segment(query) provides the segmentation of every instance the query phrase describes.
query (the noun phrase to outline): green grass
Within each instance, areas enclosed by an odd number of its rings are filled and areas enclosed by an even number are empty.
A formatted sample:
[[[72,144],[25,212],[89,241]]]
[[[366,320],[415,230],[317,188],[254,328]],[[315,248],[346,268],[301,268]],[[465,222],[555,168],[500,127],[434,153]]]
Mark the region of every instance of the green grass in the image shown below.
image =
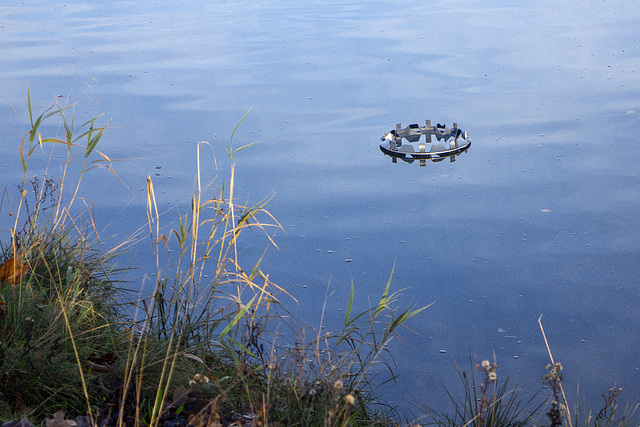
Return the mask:
[[[422,412],[430,425],[449,426],[495,427],[504,426],[523,427],[529,425],[535,425],[542,407],[541,403],[535,404],[538,392],[524,400],[517,388],[510,388],[508,376],[499,386],[498,367],[496,362],[491,363],[487,359],[480,364],[474,365],[470,359],[471,368],[468,372],[460,369],[456,363],[464,394],[460,397],[450,390],[445,389],[454,409],[452,413],[444,413],[422,404],[416,405]],[[480,378],[476,377],[476,372],[480,372]]]
[[[61,422],[79,416],[92,425],[156,426],[179,421],[215,426],[251,419],[253,426],[339,426],[408,424],[393,409],[378,399],[374,391],[379,383],[372,367],[383,365],[389,378],[395,380],[393,358],[386,349],[403,325],[428,307],[401,307],[391,287],[393,272],[368,310],[354,312],[356,295],[352,284],[342,329],[329,332],[304,325],[289,315],[285,307],[295,298],[270,280],[259,264],[244,265],[239,255],[247,228],[264,234],[271,243],[271,231],[280,226],[267,209],[268,198],[248,207],[237,202],[235,191],[236,154],[252,144],[235,146],[234,135],[244,116],[232,131],[229,145],[201,141],[197,146],[196,185],[186,211],[158,212],[153,179],[148,177],[146,229],[157,267],[151,294],[132,294],[116,263],[127,257],[128,240],[106,252],[80,188],[92,169],[103,166],[119,180],[111,158],[97,148],[107,128],[99,116],[74,126],[74,105],[54,105],[36,118],[29,93],[27,99],[31,127],[19,146],[24,174],[9,238],[0,249],[0,265],[12,259],[18,267],[0,280],[0,421],[27,418],[35,424],[54,417]],[[440,391],[451,398],[454,410],[451,414],[439,412],[419,403],[420,419],[438,425],[508,426],[555,424],[561,420],[569,425],[633,425],[634,407],[619,413],[614,389],[605,407],[593,415],[578,408],[572,414],[560,410],[561,375],[546,380],[553,395],[538,394],[524,399],[516,388],[497,378],[497,364],[486,361],[467,372],[458,369],[462,385],[462,398],[453,390]],[[62,158],[56,177],[30,178],[29,165],[50,146],[49,159]],[[216,164],[220,151],[229,160],[228,176],[209,176],[207,164]],[[41,136],[41,124],[57,120],[61,135]],[[268,331],[285,331],[283,336]]]

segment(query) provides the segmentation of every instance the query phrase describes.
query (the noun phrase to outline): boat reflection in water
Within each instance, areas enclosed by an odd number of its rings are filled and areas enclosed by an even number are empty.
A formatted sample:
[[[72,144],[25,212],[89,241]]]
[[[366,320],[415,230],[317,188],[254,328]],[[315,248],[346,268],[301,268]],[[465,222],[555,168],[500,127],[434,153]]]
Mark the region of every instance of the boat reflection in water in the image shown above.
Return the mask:
[[[449,157],[451,163],[455,161],[455,157],[467,151],[471,144],[466,132],[458,129],[457,123],[453,123],[453,128],[439,124],[431,126],[430,120],[425,120],[425,127],[420,127],[416,124],[412,124],[403,129],[397,123],[396,128],[383,136],[380,148],[383,153],[392,157],[394,164],[399,159],[411,164],[416,160],[420,160],[420,166],[426,166],[426,159],[437,163]],[[420,142],[421,135],[425,135],[425,142]],[[433,134],[436,138],[436,142],[432,143]]]

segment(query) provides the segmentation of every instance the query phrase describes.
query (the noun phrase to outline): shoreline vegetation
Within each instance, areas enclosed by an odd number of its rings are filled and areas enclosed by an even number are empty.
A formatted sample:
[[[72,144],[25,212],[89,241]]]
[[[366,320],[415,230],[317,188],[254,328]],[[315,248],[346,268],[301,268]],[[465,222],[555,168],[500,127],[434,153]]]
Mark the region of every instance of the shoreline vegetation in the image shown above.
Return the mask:
[[[618,408],[619,388],[607,391],[602,409],[589,410],[567,403],[562,387],[562,365],[551,358],[537,393],[525,399],[498,371],[496,360],[472,361],[468,370],[458,369],[462,391],[442,389],[452,402],[452,413],[440,412],[420,403],[414,404],[415,418],[407,419],[375,396],[382,376],[395,383],[393,358],[386,347],[407,321],[429,307],[399,307],[398,293],[391,290],[393,273],[367,311],[354,312],[355,291],[352,283],[342,330],[328,332],[302,324],[288,313],[285,305],[296,297],[271,281],[259,265],[241,265],[242,232],[249,228],[262,232],[274,246],[269,230],[280,226],[267,209],[268,198],[252,206],[239,205],[234,196],[235,154],[251,145],[234,146],[234,135],[244,117],[235,125],[228,144],[203,142],[197,144],[196,186],[190,197],[190,208],[166,224],[167,215],[158,211],[153,180],[147,177],[147,232],[156,264],[153,291],[147,295],[131,292],[124,277],[129,268],[117,268],[134,238],[106,251],[91,213],[91,203],[81,197],[80,185],[93,168],[106,168],[119,180],[110,157],[97,149],[109,123],[100,125],[100,115],[76,127],[74,105],[54,105],[35,118],[30,93],[26,94],[31,127],[19,146],[23,175],[17,202],[5,186],[0,213],[13,217],[13,226],[0,241],[0,424],[11,426],[45,425],[49,427],[94,426],[358,426],[425,425],[454,426],[624,426],[638,425],[637,405]],[[32,175],[29,168],[32,158],[49,151],[53,163],[53,152],[64,160],[49,168],[61,170],[57,177]],[[202,164],[215,152],[223,152],[229,163],[228,177],[210,177]],[[43,122],[55,122],[59,129],[55,137],[40,134]]]

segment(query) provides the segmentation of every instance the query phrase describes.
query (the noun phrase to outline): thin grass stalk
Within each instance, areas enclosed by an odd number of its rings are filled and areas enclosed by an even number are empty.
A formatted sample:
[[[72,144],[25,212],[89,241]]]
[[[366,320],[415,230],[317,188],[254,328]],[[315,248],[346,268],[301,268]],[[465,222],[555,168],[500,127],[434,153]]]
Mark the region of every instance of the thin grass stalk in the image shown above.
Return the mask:
[[[159,421],[173,374],[178,353],[181,334],[178,334],[178,341],[176,344],[175,351],[172,350],[173,346],[173,341],[176,335],[175,329],[173,329],[163,362],[163,366],[158,384],[154,406],[152,412],[152,416],[149,422],[149,426],[155,426]],[[167,369],[168,360],[171,359],[171,364]],[[165,383],[165,374],[167,378]]]
[[[567,413],[567,418],[569,423],[569,427],[573,427],[572,418],[571,420],[571,415],[567,399],[561,381],[559,383],[559,387],[562,394],[566,409]],[[545,332],[541,322],[542,314],[538,320],[538,321],[543,337],[551,362],[552,366],[555,364]]]
[[[202,191],[201,182],[200,150],[200,143],[198,143],[196,149],[196,159],[197,163],[196,167],[197,187],[197,198],[192,203],[192,221],[193,235],[192,239],[194,243],[192,247],[191,264],[192,268],[195,268],[197,257],[197,248],[199,225],[200,218],[201,200]]]
[[[54,229],[58,229],[60,225],[61,219],[63,216],[60,211],[61,207],[63,204],[63,197],[66,179],[67,172],[70,161],[71,145],[72,139],[73,119],[76,115],[72,114],[72,125],[70,129],[68,126],[66,120],[64,116],[61,111],[61,116],[64,124],[66,141],[67,148],[65,160],[63,164],[62,175],[60,181],[60,185],[58,197],[58,202],[56,205],[56,210],[53,217]]]
[[[70,338],[72,344],[78,367],[78,370],[80,375],[83,392],[86,400],[87,406],[87,413],[91,420],[93,425],[93,420],[91,404],[84,374],[82,367],[83,365],[81,361],[72,327],[69,321],[65,305],[65,300],[59,296],[58,301],[60,305],[66,328]]]
[[[143,356],[139,376],[139,380],[136,385],[136,393],[137,401],[140,401],[142,376],[144,369],[144,357],[148,336],[145,325],[141,333],[144,334],[136,340],[135,337],[135,331],[132,330],[130,344],[127,353],[127,360],[125,366],[123,385],[123,392],[119,411],[118,422],[118,427],[123,427],[125,405],[130,385],[134,376],[135,368],[138,358],[138,354],[143,346],[145,347],[142,351]],[[140,405],[136,405],[136,412],[135,423],[136,427],[139,425],[140,415]],[[135,341],[135,346],[133,356],[131,353],[131,346]]]
[[[145,372],[146,366],[146,359],[148,344],[149,337],[148,336],[148,330],[146,336],[145,334],[141,355],[140,366],[138,375],[138,379],[136,385],[136,402],[142,402],[142,394],[143,380]],[[136,410],[135,425],[138,426],[140,425],[141,415],[140,408],[141,410],[141,404],[136,405]],[[124,409],[126,402],[125,398],[125,394],[123,392],[123,397],[121,405],[122,409],[122,418],[124,418]],[[133,360],[135,364],[137,358]],[[131,367],[133,373],[134,366]]]
[[[73,140],[73,143],[86,135],[87,137],[87,145],[84,156],[80,176],[76,182],[76,185],[73,194],[66,207],[67,210],[69,211],[78,196],[80,185],[87,170],[87,162],[89,156],[99,141],[108,124],[101,128],[94,129],[94,122],[102,115],[100,115],[83,124],[80,128],[90,125],[90,129]],[[70,141],[71,137],[71,133],[68,133],[67,144],[68,148],[67,153],[67,162],[65,162],[65,171],[63,175],[63,182],[66,175],[69,159],[71,143]],[[61,115],[66,126],[66,122],[63,111]],[[62,187],[60,193],[60,197],[62,197]],[[73,121],[72,123],[72,129],[73,127]],[[97,135],[93,135],[97,132]]]
[[[160,218],[157,208],[157,204],[151,178],[147,176],[147,213],[153,248],[156,260],[156,286],[153,294],[151,307],[147,309],[145,344],[146,350],[153,322],[153,313],[154,313],[159,294],[164,294],[161,287],[160,272],[159,246],[160,242]],[[172,349],[175,330],[173,326],[171,333],[164,360],[160,378],[158,384],[150,421],[151,426],[155,425],[158,416],[159,408],[164,399],[161,395],[166,394],[163,392],[164,382],[164,378],[166,371],[167,356]],[[141,385],[143,381],[144,359],[146,351],[143,351],[143,359],[139,376],[137,401],[140,402],[141,390]],[[155,224],[155,238],[152,227],[152,224]],[[160,314],[162,324],[164,321],[164,315]],[[136,414],[137,420],[140,416]],[[137,411],[140,411],[138,406]]]
[[[190,304],[197,294],[196,275],[199,240],[199,229],[201,204],[200,206],[201,194],[199,190],[197,197],[197,199],[192,201],[192,231],[191,254],[189,262],[188,274],[186,278],[187,288],[187,296],[185,304]],[[189,311],[188,307],[185,307],[185,315]]]
[[[235,217],[234,199],[235,177],[235,162],[234,158],[235,152],[233,148],[233,142],[235,134],[239,126],[246,117],[250,111],[249,109],[238,122],[234,128],[231,135],[230,140],[229,151],[229,155],[231,163],[230,165],[231,169],[230,175],[229,202],[229,206],[233,228],[236,224]],[[233,239],[234,259],[238,260],[237,251],[237,234],[235,234]],[[236,271],[237,273],[237,266]]]
[[[163,360],[163,365],[149,425],[154,425],[158,422],[176,364],[177,357],[183,336],[185,323],[189,323],[189,312],[193,298],[197,292],[195,285],[195,270],[197,258],[200,194],[194,195],[192,201],[192,213],[191,238],[189,258],[189,269],[187,275],[180,277],[180,265],[181,257],[179,257],[176,273],[176,280],[178,287],[174,290],[176,299],[170,303],[173,307],[173,314],[164,314],[160,312],[161,324],[165,324],[167,317],[172,320],[173,324],[169,338],[169,342]],[[159,219],[153,186],[149,177],[148,180],[148,206],[153,206],[153,212],[148,213],[150,220],[154,222],[156,226],[155,236],[160,236]],[[157,304],[158,298],[153,298],[152,307],[147,310],[148,314],[147,322],[150,327],[153,321],[152,316],[156,306],[161,310],[163,303]],[[156,254],[158,277],[160,277],[159,255],[159,237],[154,238],[152,233]],[[158,284],[154,294],[165,294],[165,288],[158,279]],[[186,293],[186,300],[181,303],[178,296]]]
[[[124,427],[124,413],[128,392],[137,366],[139,362],[139,370],[137,375],[136,390],[136,401],[141,402],[143,378],[145,371],[146,363],[145,363],[153,314],[157,300],[156,296],[160,290],[161,282],[158,275],[156,275],[156,281],[152,295],[150,308],[145,305],[145,318],[139,338],[135,340],[135,331],[132,330],[130,344],[135,343],[133,354],[131,354],[131,345],[127,354],[127,360],[125,366],[123,392],[119,411],[118,422],[118,427]],[[152,249],[156,258],[156,264],[159,274],[159,259],[158,248],[153,237],[153,230],[152,225],[156,223],[156,236],[159,232],[159,216],[153,188],[153,184],[149,175],[147,178],[147,207],[146,211],[147,215],[152,244]],[[136,405],[135,426],[139,427],[141,418],[140,405]],[[139,353],[143,358],[138,362]]]
[[[156,299],[152,298],[151,308],[145,305],[145,318],[141,335],[137,340],[133,357],[129,358],[132,362],[125,373],[125,382],[122,400],[120,409],[119,424],[121,426],[124,419],[124,411],[126,400],[126,395],[137,365],[139,364],[139,369],[137,373],[135,396],[137,404],[136,409],[135,425],[139,426],[142,419],[141,407],[142,397],[142,389],[147,366],[147,357],[149,345],[149,338],[151,334],[152,321],[152,317],[155,309]],[[158,292],[158,288],[161,284],[157,280],[154,294]],[[139,354],[141,358],[138,363]]]
[[[219,249],[217,255],[216,269],[214,275],[215,279],[223,276],[227,264],[226,260],[228,252],[228,248],[226,244],[227,237],[230,233],[228,216],[230,210],[232,216],[234,209],[232,199],[227,200],[227,213],[222,212],[222,202],[224,199],[225,186],[222,187],[220,197],[211,199],[203,203],[201,198],[203,191],[201,180],[201,155],[200,148],[201,144],[210,144],[204,141],[197,144],[197,183],[198,191],[195,203],[194,210],[197,214],[194,224],[199,227],[200,210],[209,203],[213,203],[214,213],[214,217],[206,221],[211,221],[211,227],[208,238],[205,244],[204,252],[201,261],[200,274],[201,278],[204,271],[205,262],[211,258],[211,253],[214,248],[214,244],[219,244]],[[217,232],[219,222],[217,219],[218,215],[222,216],[221,221],[224,225],[221,237],[218,240],[214,239]],[[209,292],[212,296],[220,281],[216,279],[211,285]],[[192,262],[195,262],[195,244],[193,250]],[[234,188],[232,184],[230,191]],[[234,224],[233,219],[231,224]]]

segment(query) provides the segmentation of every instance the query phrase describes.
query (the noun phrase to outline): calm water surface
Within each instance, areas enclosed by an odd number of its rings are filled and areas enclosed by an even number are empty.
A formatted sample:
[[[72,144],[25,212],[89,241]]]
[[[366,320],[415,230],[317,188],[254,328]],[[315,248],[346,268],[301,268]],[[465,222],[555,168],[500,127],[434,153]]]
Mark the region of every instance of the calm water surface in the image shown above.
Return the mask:
[[[442,384],[455,388],[458,382],[452,357],[466,367],[469,351],[476,361],[496,357],[501,375],[536,391],[548,359],[537,321],[541,314],[554,357],[565,365],[565,387],[572,401],[579,386],[580,396],[597,410],[609,387],[622,387],[625,403],[640,400],[640,183],[638,165],[640,158],[640,52],[637,39],[640,7],[631,1],[540,1],[506,5],[495,0],[430,2],[390,1],[341,2],[329,0],[301,6],[278,1],[183,4],[175,2],[73,1],[54,5],[47,1],[7,1],[0,4],[0,128],[3,186],[14,192],[20,178],[17,145],[29,128],[25,97],[28,85],[35,103],[45,109],[61,94],[79,102],[76,112],[80,122],[102,112],[113,120],[101,148],[114,158],[135,159],[116,165],[128,191],[106,171],[98,170],[83,190],[94,202],[106,234],[122,237],[145,221],[143,191],[146,175],[152,175],[163,207],[187,202],[193,187],[196,141],[227,141],[236,122],[251,108],[237,135],[238,143],[261,142],[238,156],[238,198],[253,203],[273,194],[269,209],[283,226],[262,265],[272,280],[293,292],[301,302],[291,310],[317,326],[328,285],[326,326],[339,326],[352,278],[361,309],[380,294],[395,264],[394,285],[403,291],[402,303],[435,304],[412,322],[405,336],[410,347],[394,347],[400,387],[388,386],[381,393],[405,409],[412,398],[443,408]],[[422,123],[425,119],[459,126],[470,133],[473,147],[454,162],[395,164],[378,150],[380,136],[398,124]],[[250,260],[260,255],[268,242],[256,232],[244,254]],[[128,201],[126,214],[115,217]]]

